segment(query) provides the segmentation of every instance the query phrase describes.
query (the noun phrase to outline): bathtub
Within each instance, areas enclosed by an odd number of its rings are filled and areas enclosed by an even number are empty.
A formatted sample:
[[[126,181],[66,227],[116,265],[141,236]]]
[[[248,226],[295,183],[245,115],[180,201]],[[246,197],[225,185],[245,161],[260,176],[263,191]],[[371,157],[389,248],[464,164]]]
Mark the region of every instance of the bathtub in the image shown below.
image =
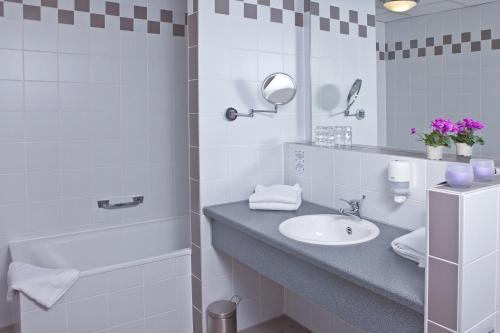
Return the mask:
[[[45,310],[20,293],[15,300],[15,332],[20,333],[148,333],[165,332],[192,333],[191,287],[190,266],[191,257],[187,232],[188,221],[184,218],[179,220],[157,221],[122,227],[111,228],[103,230],[82,232],[15,242],[9,245],[12,259],[44,267],[57,268],[75,268],[81,272],[81,277],[56,305],[49,310]]]

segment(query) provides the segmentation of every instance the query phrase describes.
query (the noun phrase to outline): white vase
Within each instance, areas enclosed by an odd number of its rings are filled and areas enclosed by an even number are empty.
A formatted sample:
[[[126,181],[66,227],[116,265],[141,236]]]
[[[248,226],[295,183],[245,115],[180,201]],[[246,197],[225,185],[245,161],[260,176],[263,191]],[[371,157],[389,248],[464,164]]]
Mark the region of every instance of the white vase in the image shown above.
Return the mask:
[[[456,143],[456,152],[458,156],[463,156],[468,157],[472,156],[472,153],[473,147],[465,143]]]
[[[436,146],[438,147],[430,146],[426,146],[427,152],[427,158],[431,160],[438,160],[442,159],[443,155],[443,146]]]

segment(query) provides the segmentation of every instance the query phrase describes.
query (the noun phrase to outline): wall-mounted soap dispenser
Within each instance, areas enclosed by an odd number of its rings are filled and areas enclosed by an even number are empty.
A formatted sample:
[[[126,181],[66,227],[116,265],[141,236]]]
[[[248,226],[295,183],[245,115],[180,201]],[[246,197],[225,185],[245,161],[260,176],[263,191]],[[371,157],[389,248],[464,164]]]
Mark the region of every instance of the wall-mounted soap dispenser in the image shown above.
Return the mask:
[[[388,178],[390,185],[390,190],[394,197],[394,201],[397,203],[402,203],[406,201],[410,194],[414,185],[414,176],[413,166],[411,162],[402,160],[394,160],[389,163],[388,174]]]

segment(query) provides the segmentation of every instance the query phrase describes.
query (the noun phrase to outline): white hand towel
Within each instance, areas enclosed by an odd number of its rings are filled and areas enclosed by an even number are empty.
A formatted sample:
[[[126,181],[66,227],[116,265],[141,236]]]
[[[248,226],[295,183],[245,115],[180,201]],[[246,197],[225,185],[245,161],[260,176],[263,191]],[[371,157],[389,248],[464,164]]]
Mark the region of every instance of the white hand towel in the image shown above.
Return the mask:
[[[423,227],[412,232],[402,236],[392,241],[391,245],[394,251],[399,255],[407,259],[417,262],[419,265],[419,267],[425,267],[426,255],[426,229]]]
[[[250,196],[249,201],[251,203],[280,203],[291,204],[295,205],[301,198],[302,191],[301,186],[297,184],[293,186],[283,185],[277,185],[267,186],[257,185],[254,193]]]
[[[302,201],[300,197],[298,202],[294,204],[287,203],[269,202],[251,202],[249,203],[250,209],[255,210],[266,210],[287,211],[296,211],[300,206]]]
[[[15,291],[21,292],[39,304],[48,309],[52,307],[71,287],[78,279],[80,274],[77,270],[71,269],[50,269],[19,262],[14,262],[10,264],[8,274],[8,287],[7,300],[12,301]]]

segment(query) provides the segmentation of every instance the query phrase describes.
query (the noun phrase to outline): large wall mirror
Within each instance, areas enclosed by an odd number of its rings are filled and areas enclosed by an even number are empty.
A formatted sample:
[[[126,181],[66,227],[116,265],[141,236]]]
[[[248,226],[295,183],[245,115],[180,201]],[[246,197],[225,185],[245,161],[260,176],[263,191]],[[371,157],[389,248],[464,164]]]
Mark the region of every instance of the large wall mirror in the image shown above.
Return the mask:
[[[421,0],[410,11],[399,13],[385,9],[381,0],[375,0],[369,4],[358,2],[321,0],[315,10],[319,15],[311,11],[310,24],[311,37],[310,58],[312,132],[313,140],[316,126],[352,126],[353,144],[390,147],[398,149],[424,151],[425,146],[410,129],[417,133],[429,132],[431,122],[439,117],[457,122],[465,118],[470,118],[484,124],[485,128],[475,133],[484,138],[485,145],[474,144],[473,155],[500,158],[500,0],[457,1],[435,0]],[[348,99],[355,82],[362,83],[356,100],[351,104]],[[455,148],[453,144],[445,153],[455,154]],[[355,117],[357,111],[362,111],[363,117]]]

